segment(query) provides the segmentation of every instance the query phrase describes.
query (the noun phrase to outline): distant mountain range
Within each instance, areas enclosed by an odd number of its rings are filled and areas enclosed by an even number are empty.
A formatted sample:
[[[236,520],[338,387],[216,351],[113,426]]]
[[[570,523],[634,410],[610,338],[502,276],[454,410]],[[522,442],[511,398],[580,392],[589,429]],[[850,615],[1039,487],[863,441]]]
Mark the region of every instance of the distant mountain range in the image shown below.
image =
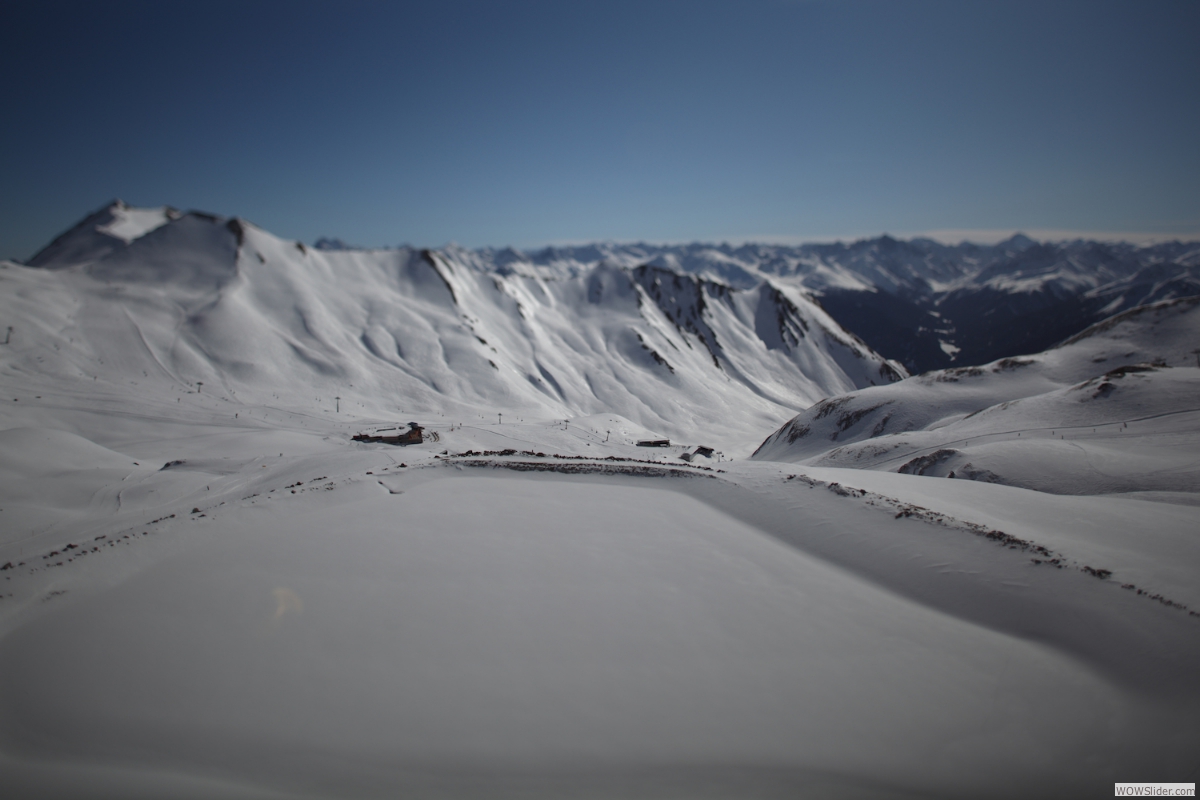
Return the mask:
[[[984,363],[1003,357],[1039,352],[1108,316],[1150,302],[1200,294],[1200,242],[1172,242],[1149,246],[1091,241],[1040,243],[1019,234],[994,245],[945,245],[929,239],[901,240],[886,236],[849,243],[811,244],[793,246],[750,244],[740,246],[697,244],[668,246],[599,244],[526,251],[484,249],[472,252],[475,259],[505,270],[535,268],[572,274],[604,261],[625,265],[647,264],[748,288],[768,279],[780,284],[796,286],[813,296],[834,319],[884,356],[902,362],[910,372]]]
[[[1019,233],[994,245],[946,245],[927,238],[901,240],[886,235],[849,243],[789,245],[746,244],[741,246],[705,244],[665,245],[600,243],[522,251],[511,248],[464,249],[453,245],[433,251],[449,262],[468,264],[477,271],[534,278],[576,279],[603,265],[626,269],[647,268],[700,278],[712,286],[723,284],[734,290],[753,290],[767,280],[776,288],[793,288],[820,305],[829,316],[879,354],[898,363],[914,374],[947,367],[987,363],[998,358],[1040,352],[1110,315],[1147,303],[1200,294],[1200,242],[1171,242],[1148,246],[1083,240],[1042,244]],[[118,203],[94,214],[31,259],[30,266],[55,266],[80,260],[80,230],[104,227],[113,207],[123,208],[124,219],[154,213],[167,220],[176,211],[131,209]],[[325,253],[362,251],[337,238],[320,238],[313,247]],[[95,233],[85,246],[107,251],[121,241],[118,228],[115,234]]]
[[[486,248],[468,252],[475,262],[503,271],[526,269],[573,276],[603,261],[626,266],[649,265],[727,283],[736,288],[751,288],[766,279],[800,288],[814,297],[831,316],[881,354],[904,364],[910,372],[984,363],[1003,357],[1042,351],[1107,316],[1147,303],[1200,294],[1200,242],[1171,242],[1149,246],[1081,240],[1043,244],[1019,233],[994,245],[948,245],[926,238],[901,240],[886,235],[849,243],[786,245],[745,244],[740,246],[703,244],[667,245],[601,243],[527,251]],[[353,249],[338,239],[320,239],[316,246],[326,249]]]

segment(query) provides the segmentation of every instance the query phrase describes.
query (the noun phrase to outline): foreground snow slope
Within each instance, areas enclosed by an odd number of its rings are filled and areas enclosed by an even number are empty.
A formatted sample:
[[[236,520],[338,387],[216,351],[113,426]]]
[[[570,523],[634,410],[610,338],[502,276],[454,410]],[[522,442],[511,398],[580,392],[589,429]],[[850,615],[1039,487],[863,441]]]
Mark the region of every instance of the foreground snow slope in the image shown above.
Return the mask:
[[[320,251],[277,238],[244,222],[194,213],[138,212],[116,205],[65,234],[26,267],[8,263],[1,272],[3,314],[14,326],[7,367],[29,374],[112,382],[151,393],[198,391],[232,402],[269,403],[304,413],[328,414],[343,410],[384,419],[433,411],[457,420],[521,416],[556,418],[615,412],[663,435],[737,447],[819,398],[902,377],[898,370],[842,329],[800,291],[765,282],[744,290],[654,267],[625,268],[601,263],[574,277],[550,277],[523,270],[492,270],[465,250]]]
[[[1194,539],[1149,551],[1137,566],[1139,593],[1118,586],[1125,565],[1111,548],[1041,537],[1056,523],[1004,518],[1006,539],[969,524],[986,501],[969,497],[955,515],[921,513],[901,491],[862,493],[828,481],[833,469],[803,480],[774,464],[705,462],[706,469],[629,443],[639,430],[611,415],[563,427],[545,423],[432,426],[441,441],[407,448],[352,444],[343,429],[314,419],[218,422],[193,394],[175,416],[130,394],[120,414],[57,399],[53,411],[65,427],[108,419],[104,448],[80,436],[29,426],[5,430],[0,445],[6,469],[37,478],[4,499],[62,512],[54,519],[6,518],[0,610],[0,738],[6,781],[27,796],[396,796],[624,796],[851,797],[1006,796],[1035,788],[1071,797],[1131,772],[1183,769],[1198,746],[1194,673],[1200,662],[1199,618],[1178,607],[1194,601],[1194,585],[1163,567],[1197,562]],[[1130,501],[1172,525],[1164,504]],[[1066,511],[1099,523],[1110,509]],[[1117,577],[1102,580],[1084,570],[1116,566]],[[25,467],[20,452],[54,452]]]
[[[1200,337],[1200,298],[1187,298],[1134,309],[1093,327],[1055,349],[1024,358],[1003,360],[982,366],[930,372],[887,387],[872,388],[829,399],[801,413],[766,440],[754,454],[756,459],[886,470],[991,481],[1060,493],[1089,494],[1136,491],[1200,491],[1200,378],[1194,348]]]

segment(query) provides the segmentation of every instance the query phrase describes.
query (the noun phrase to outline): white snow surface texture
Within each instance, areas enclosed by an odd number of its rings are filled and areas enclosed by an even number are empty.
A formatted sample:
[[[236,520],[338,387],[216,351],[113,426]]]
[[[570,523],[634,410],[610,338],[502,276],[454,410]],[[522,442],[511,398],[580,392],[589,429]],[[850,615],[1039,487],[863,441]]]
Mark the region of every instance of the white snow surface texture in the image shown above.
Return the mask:
[[[620,261],[579,269],[532,265],[502,251],[321,251],[281,240],[242,221],[112,205],[65,233],[28,266],[0,261],[0,795],[25,798],[977,798],[1105,796],[1115,780],[1192,781],[1200,764],[1200,491],[1196,478],[1197,301],[1174,301],[1121,315],[1042,355],[904,379],[794,289],[767,283],[737,286]],[[405,447],[352,441],[352,434],[412,421],[425,427],[425,442]],[[754,459],[742,457],[796,412]],[[662,436],[671,447],[639,447],[637,440]]]

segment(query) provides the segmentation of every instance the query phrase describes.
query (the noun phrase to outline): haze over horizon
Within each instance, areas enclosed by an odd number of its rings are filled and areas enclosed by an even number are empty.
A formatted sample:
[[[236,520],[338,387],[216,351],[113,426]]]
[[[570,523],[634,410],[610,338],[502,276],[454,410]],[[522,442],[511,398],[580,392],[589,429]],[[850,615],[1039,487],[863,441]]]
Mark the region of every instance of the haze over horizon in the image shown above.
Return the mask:
[[[366,248],[399,244],[533,247],[562,242],[801,242],[893,235],[987,242],[1021,231],[1036,239],[1097,238],[1135,241],[1200,238],[1200,156],[1197,151],[1200,8],[1193,3],[763,2],[751,3],[450,3],[425,5],[220,3],[193,8],[127,2],[97,6],[69,3],[9,8],[0,35],[0,60],[11,77],[0,94],[11,123],[0,132],[0,256],[27,258],[76,221],[116,196],[135,206],[171,205],[240,216],[280,235],[307,241],[329,235]]]

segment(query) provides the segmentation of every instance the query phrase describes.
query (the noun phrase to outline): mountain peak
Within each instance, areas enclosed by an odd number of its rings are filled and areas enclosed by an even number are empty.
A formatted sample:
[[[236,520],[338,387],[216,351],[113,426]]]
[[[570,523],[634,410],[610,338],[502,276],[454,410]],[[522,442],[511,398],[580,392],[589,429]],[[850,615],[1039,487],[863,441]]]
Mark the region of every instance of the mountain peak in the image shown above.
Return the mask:
[[[1016,232],[1011,236],[1004,240],[996,244],[997,249],[1019,252],[1039,244],[1036,240],[1034,240],[1020,232]]]
[[[130,243],[180,216],[177,210],[169,206],[154,208],[138,208],[129,206],[119,199],[115,199],[107,205],[90,214],[74,226],[56,238],[27,262],[29,266],[56,269],[76,264],[95,262],[127,247]]]
[[[339,238],[322,236],[316,240],[313,246],[315,249],[325,251],[348,251],[362,249],[349,244]]]

